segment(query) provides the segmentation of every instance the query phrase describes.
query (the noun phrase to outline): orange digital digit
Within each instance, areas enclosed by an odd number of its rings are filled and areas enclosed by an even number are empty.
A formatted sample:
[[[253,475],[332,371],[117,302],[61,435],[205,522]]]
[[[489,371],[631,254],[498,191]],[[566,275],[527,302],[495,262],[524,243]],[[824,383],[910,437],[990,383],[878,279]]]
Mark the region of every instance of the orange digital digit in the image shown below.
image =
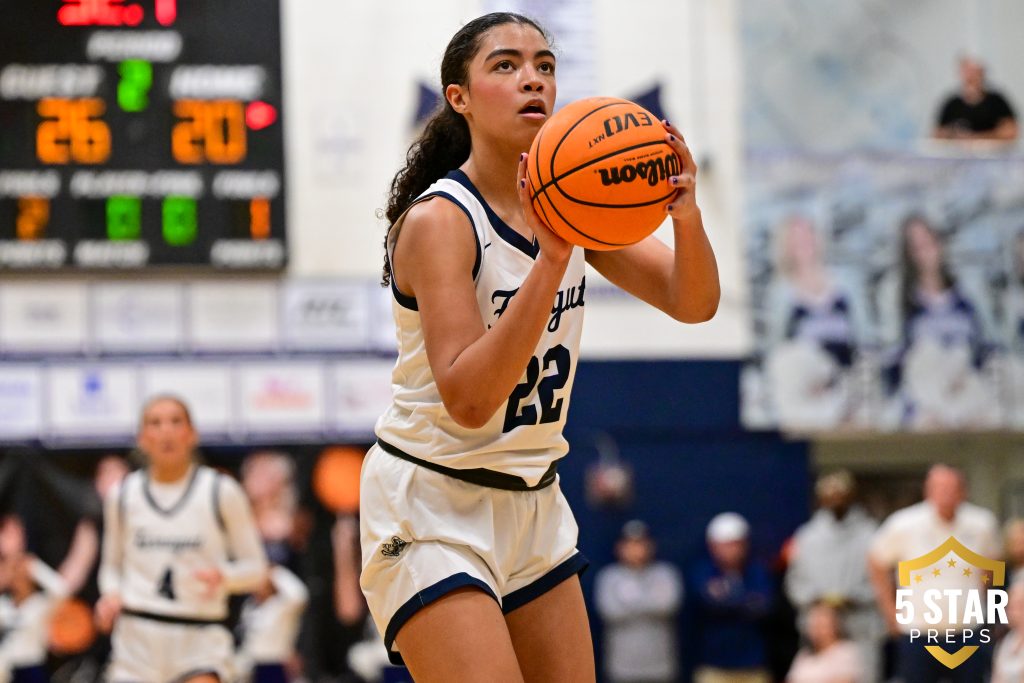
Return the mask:
[[[18,202],[18,214],[16,220],[16,231],[17,239],[25,241],[32,241],[42,238],[49,220],[50,204],[48,199],[40,197],[21,197]]]
[[[42,163],[51,164],[65,164],[69,162],[71,157],[70,144],[70,118],[68,112],[68,100],[51,98],[44,98],[37,104],[37,111],[43,119],[37,129],[37,156]]]
[[[203,110],[204,102],[195,100],[180,100],[175,102],[173,111],[175,116],[182,120],[173,127],[172,134],[172,151],[175,159],[181,164],[197,164],[203,162],[202,145],[203,138],[202,125],[204,118]]]
[[[250,227],[250,233],[253,240],[263,240],[269,238],[270,234],[270,203],[269,199],[263,198],[253,198],[250,203],[250,214],[251,218]]]
[[[111,152],[111,135],[108,125],[100,118],[105,111],[105,105],[100,98],[71,99],[44,98],[37,104],[37,111],[43,120],[37,128],[37,156],[41,162],[48,164],[66,164],[72,162],[83,164],[100,164],[108,159]]]
[[[216,164],[233,164],[244,160],[247,150],[244,108],[239,100],[179,100],[174,103],[174,115],[181,120],[175,126],[172,132],[172,151],[177,162],[185,164],[197,164],[205,162]]]

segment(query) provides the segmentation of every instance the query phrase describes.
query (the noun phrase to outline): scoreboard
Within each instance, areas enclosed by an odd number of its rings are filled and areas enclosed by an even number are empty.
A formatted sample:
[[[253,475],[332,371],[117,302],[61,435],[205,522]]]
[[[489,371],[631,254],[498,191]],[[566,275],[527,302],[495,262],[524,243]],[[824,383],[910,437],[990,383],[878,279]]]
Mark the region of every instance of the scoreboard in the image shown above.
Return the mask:
[[[0,0],[0,270],[132,269],[153,266],[183,266],[238,269],[281,269],[286,263],[280,28],[280,0]]]

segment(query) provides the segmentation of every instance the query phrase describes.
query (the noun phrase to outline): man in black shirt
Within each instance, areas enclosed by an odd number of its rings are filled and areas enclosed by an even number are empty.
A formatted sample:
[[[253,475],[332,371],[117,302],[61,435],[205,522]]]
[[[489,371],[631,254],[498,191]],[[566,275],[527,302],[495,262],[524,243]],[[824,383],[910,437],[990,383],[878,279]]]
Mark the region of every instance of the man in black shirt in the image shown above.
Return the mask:
[[[986,88],[984,65],[972,58],[963,56],[960,60],[960,72],[961,86],[960,91],[946,100],[941,108],[933,135],[937,138],[950,139],[964,139],[1015,140],[1018,135],[1018,128],[1014,112],[1007,100],[999,92]]]

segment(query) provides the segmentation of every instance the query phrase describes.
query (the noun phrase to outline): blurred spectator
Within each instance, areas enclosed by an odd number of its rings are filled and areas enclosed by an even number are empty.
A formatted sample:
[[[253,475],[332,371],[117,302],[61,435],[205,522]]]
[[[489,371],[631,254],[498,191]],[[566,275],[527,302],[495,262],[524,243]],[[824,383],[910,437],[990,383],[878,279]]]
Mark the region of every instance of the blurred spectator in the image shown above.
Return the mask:
[[[1015,140],[1018,136],[1018,127],[1014,111],[1005,97],[999,92],[988,87],[985,76],[985,67],[981,62],[971,56],[962,56],[959,61],[960,90],[945,100],[940,110],[933,136],[937,138],[964,140]]]
[[[852,387],[848,375],[853,363],[856,343],[852,297],[836,281],[826,266],[821,239],[810,220],[803,216],[793,214],[781,225],[776,238],[776,268],[778,275],[770,290],[768,302],[768,352],[766,367],[775,407],[783,426],[801,428],[829,428],[840,424],[850,419],[853,402]]]
[[[254,518],[269,559],[274,564],[289,565],[292,561],[297,495],[294,479],[294,462],[288,454],[275,451],[259,451],[248,456],[241,466],[241,481],[252,507]]]
[[[1024,518],[1010,518],[1005,524],[1003,529],[1004,547],[1004,558],[1006,566],[1008,580],[1012,584],[1024,578]]]
[[[766,669],[767,657],[761,622],[770,611],[773,601],[772,581],[767,570],[749,559],[749,525],[741,515],[732,512],[718,514],[709,524],[706,535],[711,558],[695,564],[691,577],[700,635],[697,640],[697,659],[696,683],[769,683],[770,677]]]
[[[3,520],[0,533],[0,588],[5,593],[4,604],[0,609],[0,631],[4,633],[0,648],[0,661],[10,672],[11,680],[17,683],[44,683],[50,679],[45,669],[52,616],[59,602],[69,595],[67,583],[58,573],[26,551],[24,528],[17,517],[8,517]]]
[[[1018,683],[1024,680],[1024,584],[1017,582],[1010,585],[1006,614],[1011,629],[996,647],[993,664],[992,678],[991,683]]]
[[[855,484],[852,475],[844,470],[819,477],[815,489],[819,508],[810,521],[798,529],[795,536],[785,584],[786,594],[799,611],[800,630],[810,629],[807,621],[811,610],[823,602],[841,611],[843,615],[842,629],[859,645],[866,680],[875,681],[880,673],[880,653],[885,634],[885,626],[877,611],[875,596],[868,571],[867,556],[877,524],[855,503]]]
[[[682,581],[678,570],[669,563],[654,561],[656,547],[645,523],[638,519],[625,524],[615,549],[618,562],[603,568],[595,579],[595,599],[597,611],[604,623],[605,649],[605,673],[612,683],[670,683],[678,679],[677,637],[675,623],[683,595]]]
[[[904,220],[901,230],[903,284],[901,296],[904,346],[896,373],[906,402],[903,421],[917,428],[992,426],[998,421],[999,405],[993,392],[980,371],[984,358],[985,344],[977,310],[960,290],[946,261],[943,241],[934,227],[922,215],[914,214]]]
[[[928,652],[920,641],[911,643],[909,635],[911,628],[961,631],[962,625],[954,623],[926,623],[922,591],[914,591],[911,598],[915,619],[911,624],[900,625],[896,620],[896,586],[894,575],[899,562],[914,559],[931,552],[951,537],[982,556],[996,558],[1000,553],[998,526],[995,517],[990,511],[966,502],[966,483],[963,473],[956,468],[939,464],[929,470],[924,487],[924,501],[895,512],[884,522],[874,538],[869,556],[870,569],[878,603],[892,634],[899,638],[899,670],[906,683],[927,683],[941,680],[952,674],[955,681],[972,682],[982,681],[987,662],[981,651],[951,672]],[[983,590],[982,571],[969,575],[959,572],[946,572],[935,578],[929,588],[969,590]]]
[[[253,683],[285,683],[290,678],[287,674],[287,665],[294,655],[302,614],[308,601],[308,591],[300,579],[284,567],[277,565],[270,568],[260,586],[243,604],[238,627],[241,637],[236,663],[237,671]]]
[[[799,652],[786,679],[786,683],[857,683],[865,679],[864,668],[857,645],[843,637],[840,614],[834,606],[826,602],[817,602],[808,609],[805,630],[808,645]],[[875,681],[877,677],[872,677],[866,680]]]
[[[332,530],[332,544],[334,555],[335,576],[334,581],[334,602],[337,618],[345,626],[354,626],[360,624],[366,616],[367,608],[359,583],[359,578],[361,566],[358,522],[354,516],[339,516]]]

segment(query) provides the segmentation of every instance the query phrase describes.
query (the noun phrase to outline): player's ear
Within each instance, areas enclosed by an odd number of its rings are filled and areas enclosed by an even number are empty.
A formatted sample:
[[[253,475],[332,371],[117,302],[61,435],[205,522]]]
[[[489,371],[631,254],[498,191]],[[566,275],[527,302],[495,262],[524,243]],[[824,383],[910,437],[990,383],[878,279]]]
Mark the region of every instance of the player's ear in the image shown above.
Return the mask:
[[[460,114],[464,114],[468,106],[468,90],[459,84],[448,84],[445,90],[445,97],[454,110]]]

